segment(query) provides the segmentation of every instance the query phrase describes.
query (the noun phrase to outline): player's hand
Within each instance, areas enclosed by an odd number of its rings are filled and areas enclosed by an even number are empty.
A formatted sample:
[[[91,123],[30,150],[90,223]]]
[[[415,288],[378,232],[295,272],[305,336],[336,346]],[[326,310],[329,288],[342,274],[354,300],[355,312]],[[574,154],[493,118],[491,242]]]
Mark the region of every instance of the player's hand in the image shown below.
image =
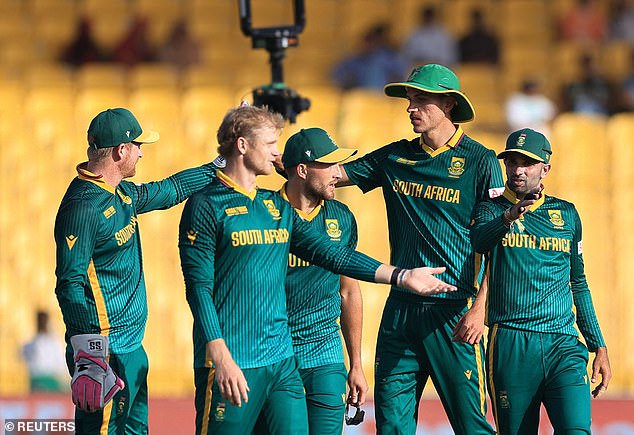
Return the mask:
[[[515,204],[509,209],[510,213],[509,217],[513,220],[519,219],[528,209],[532,205],[541,197],[542,186],[538,186],[538,187],[532,190],[525,195],[524,198]]]
[[[463,342],[472,345],[479,343],[483,336],[484,332],[484,324],[485,312],[478,306],[474,306],[465,313],[458,322],[452,333],[452,340],[455,342]]]
[[[455,291],[458,289],[455,286],[445,283],[434,275],[444,273],[446,269],[445,267],[438,267],[434,268],[430,267],[421,267],[419,268],[405,270],[403,274],[402,280],[399,286],[405,288],[421,295],[431,295]]]
[[[233,359],[223,339],[217,339],[207,343],[207,352],[213,362],[215,369],[215,381],[223,398],[235,406],[242,407],[242,400],[247,404],[249,388],[245,377],[242,371]]]
[[[71,383],[72,401],[80,410],[87,412],[95,412],[102,409],[112,399],[114,395],[125,387],[124,381],[115,374],[107,361],[109,350],[107,337],[96,334],[82,334],[73,336],[70,339],[74,354],[75,367]]]
[[[348,376],[347,382],[349,390],[347,402],[352,404],[356,403],[362,406],[365,402],[368,389],[369,391],[369,387],[361,367],[351,367]]]
[[[607,347],[598,347],[592,366],[592,371],[591,382],[595,384],[598,380],[600,374],[601,378],[601,381],[599,385],[593,389],[592,394],[593,398],[597,398],[607,390],[612,375],[608,356]]]

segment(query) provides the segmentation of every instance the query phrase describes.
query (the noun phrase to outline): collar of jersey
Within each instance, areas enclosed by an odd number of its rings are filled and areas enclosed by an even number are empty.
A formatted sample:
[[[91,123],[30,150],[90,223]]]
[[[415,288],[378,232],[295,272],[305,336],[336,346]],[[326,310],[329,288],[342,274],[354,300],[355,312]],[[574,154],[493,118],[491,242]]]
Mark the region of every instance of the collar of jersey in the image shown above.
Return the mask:
[[[503,196],[513,204],[519,203],[517,202],[521,201],[517,198],[515,193],[506,186],[504,191]],[[545,202],[545,196],[543,186],[542,187],[541,196],[534,204],[529,207],[529,209],[531,212],[535,210]]]
[[[248,192],[241,186],[224,173],[222,170],[218,169],[217,172],[217,176],[218,180],[228,187],[233,189],[237,192],[249,197],[252,201],[255,197],[257,192],[257,188],[250,192]]]
[[[434,150],[423,141],[423,137],[422,134],[419,140],[421,146],[423,150],[429,154],[430,156],[434,157],[444,152],[457,147],[464,133],[460,125],[456,125],[456,130],[452,136],[446,144]]]
[[[324,204],[324,200],[321,200],[319,204],[314,208],[312,212],[306,213],[299,209],[295,208],[295,209],[299,216],[303,219],[307,221],[311,221],[320,213],[321,209]],[[289,199],[286,192],[287,185],[287,181],[282,187],[279,192],[283,199],[290,203]]]
[[[113,194],[115,193],[116,189],[112,186],[108,184],[103,180],[102,175],[98,175],[91,172],[86,169],[88,162],[82,162],[76,166],[76,170],[78,174],[78,178],[83,180],[88,181],[104,189]]]

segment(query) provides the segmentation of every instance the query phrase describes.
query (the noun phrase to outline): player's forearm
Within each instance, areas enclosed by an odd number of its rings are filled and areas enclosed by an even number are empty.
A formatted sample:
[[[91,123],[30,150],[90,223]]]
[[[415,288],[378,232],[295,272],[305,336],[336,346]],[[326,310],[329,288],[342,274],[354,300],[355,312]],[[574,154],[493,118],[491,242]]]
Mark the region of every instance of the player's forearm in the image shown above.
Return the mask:
[[[88,311],[85,294],[82,286],[78,285],[64,284],[62,283],[57,286],[55,291],[66,328],[68,336],[81,334],[100,333],[98,325],[91,325],[89,321],[91,317]]]
[[[350,367],[362,367],[361,358],[362,322],[363,318],[362,297],[358,282],[346,277],[342,277],[341,298],[341,314],[340,321],[342,333],[348,354],[350,363]]]
[[[483,223],[477,221],[470,229],[470,237],[471,243],[475,251],[479,253],[485,253],[490,251],[504,236],[508,232],[509,228],[503,223],[501,215],[493,218],[487,222]]]
[[[205,340],[209,341],[222,338],[222,332],[216,310],[211,295],[211,287],[195,285],[188,283],[186,286],[186,299],[192,313],[194,320],[199,327]]]

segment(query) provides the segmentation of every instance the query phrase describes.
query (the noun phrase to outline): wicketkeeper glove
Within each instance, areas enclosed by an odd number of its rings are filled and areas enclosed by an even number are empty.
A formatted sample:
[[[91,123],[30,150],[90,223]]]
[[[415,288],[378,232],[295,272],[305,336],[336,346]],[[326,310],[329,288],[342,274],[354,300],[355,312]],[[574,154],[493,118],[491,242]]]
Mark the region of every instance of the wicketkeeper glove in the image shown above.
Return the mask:
[[[80,409],[87,412],[94,412],[103,408],[113,397],[119,391],[124,388],[125,384],[123,380],[117,376],[107,362],[109,347],[107,337],[96,334],[73,335],[70,340],[74,353],[75,368],[71,384],[72,388],[72,402]]]

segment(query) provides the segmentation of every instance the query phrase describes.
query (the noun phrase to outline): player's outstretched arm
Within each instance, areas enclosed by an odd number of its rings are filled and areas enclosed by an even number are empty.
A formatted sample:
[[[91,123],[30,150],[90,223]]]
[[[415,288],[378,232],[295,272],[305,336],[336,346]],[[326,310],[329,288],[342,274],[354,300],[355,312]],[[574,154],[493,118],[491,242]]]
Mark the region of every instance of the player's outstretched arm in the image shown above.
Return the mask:
[[[242,371],[233,359],[230,352],[223,339],[217,339],[207,342],[207,354],[211,359],[215,368],[215,379],[221,395],[233,405],[241,407],[243,401],[248,403],[248,397],[249,387]]]
[[[423,267],[411,269],[403,269],[388,265],[382,263],[376,271],[375,278],[377,283],[388,283],[411,291],[421,295],[427,296],[442,293],[450,292],[458,290],[455,286],[448,284],[438,278],[434,275],[444,273],[446,269],[445,267]]]
[[[592,366],[592,375],[591,379],[592,383],[596,383],[601,375],[601,382],[592,392],[592,396],[597,399],[601,394],[607,390],[612,375],[608,356],[607,347],[598,347]]]

